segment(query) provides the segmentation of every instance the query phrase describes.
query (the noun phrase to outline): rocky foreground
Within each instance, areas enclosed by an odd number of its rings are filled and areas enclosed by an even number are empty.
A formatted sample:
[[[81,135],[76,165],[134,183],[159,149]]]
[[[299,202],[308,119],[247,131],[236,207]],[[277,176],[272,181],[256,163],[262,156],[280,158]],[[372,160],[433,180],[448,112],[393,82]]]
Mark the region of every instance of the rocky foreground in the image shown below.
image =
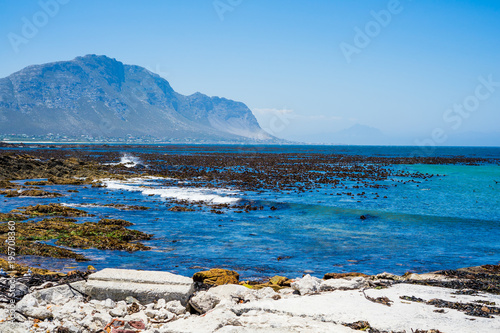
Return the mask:
[[[358,273],[328,274],[322,279],[307,275],[292,280],[282,277],[275,277],[264,283],[239,282],[237,272],[218,269],[196,273],[193,279],[165,272],[107,269],[89,275],[80,274],[81,281],[72,282],[68,279],[55,282],[33,283],[36,275],[27,275],[16,278],[0,277],[0,286],[15,282],[15,313],[9,317],[9,303],[0,303],[0,333],[49,332],[95,333],[100,332],[122,333],[203,332],[352,332],[357,330],[368,332],[483,332],[500,332],[500,283],[500,266],[485,265],[480,267],[423,274],[394,275],[387,273],[371,276]]]

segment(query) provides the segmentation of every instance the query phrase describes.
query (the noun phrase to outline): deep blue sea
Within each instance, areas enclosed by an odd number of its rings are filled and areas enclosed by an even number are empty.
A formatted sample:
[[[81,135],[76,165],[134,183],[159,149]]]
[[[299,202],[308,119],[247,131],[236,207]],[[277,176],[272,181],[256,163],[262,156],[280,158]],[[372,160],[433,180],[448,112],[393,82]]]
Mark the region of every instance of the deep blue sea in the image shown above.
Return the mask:
[[[96,221],[102,217],[121,218],[135,223],[131,228],[154,234],[154,238],[143,243],[152,247],[151,251],[130,253],[117,251],[75,250],[90,258],[90,262],[76,263],[70,260],[56,260],[48,258],[20,258],[29,262],[68,271],[74,267],[83,268],[90,264],[97,268],[112,267],[167,271],[187,275],[206,268],[221,267],[237,270],[243,278],[255,278],[278,275],[294,278],[308,272],[321,278],[327,272],[359,272],[373,274],[385,271],[400,274],[407,272],[424,272],[488,264],[498,264],[500,260],[500,166],[494,162],[477,165],[394,165],[389,168],[441,175],[416,183],[405,183],[403,178],[380,181],[382,185],[399,185],[377,190],[380,195],[388,197],[382,200],[365,189],[349,189],[355,193],[363,190],[368,192],[363,201],[333,194],[338,191],[325,186],[317,190],[300,194],[274,191],[243,192],[230,188],[209,189],[166,186],[161,179],[154,178],[107,182],[105,188],[73,186],[48,186],[47,190],[63,191],[67,196],[55,199],[15,198],[0,202],[0,212],[7,212],[20,206],[38,203],[59,202],[96,214],[96,218],[81,218],[82,221]],[[120,152],[125,160],[134,161],[136,154],[149,151],[164,154],[191,154],[209,152],[240,153],[244,152],[345,154],[368,156],[402,157],[417,154],[439,156],[462,156],[500,159],[500,148],[476,147],[446,147],[424,150],[413,147],[335,146],[183,146],[179,145],[142,147],[96,146],[69,149],[85,149],[89,153],[107,151]],[[242,200],[252,200],[258,205],[279,208],[273,211],[268,209],[239,213],[229,209],[220,215],[211,213],[208,209],[192,212],[170,212],[165,202],[166,198],[197,200],[216,203],[236,203]],[[149,211],[122,211],[114,208],[99,206],[108,203],[149,206]],[[65,192],[74,188],[78,193]],[[25,147],[26,151],[39,148]],[[85,206],[90,202],[98,206]],[[109,163],[120,162],[112,159]]]

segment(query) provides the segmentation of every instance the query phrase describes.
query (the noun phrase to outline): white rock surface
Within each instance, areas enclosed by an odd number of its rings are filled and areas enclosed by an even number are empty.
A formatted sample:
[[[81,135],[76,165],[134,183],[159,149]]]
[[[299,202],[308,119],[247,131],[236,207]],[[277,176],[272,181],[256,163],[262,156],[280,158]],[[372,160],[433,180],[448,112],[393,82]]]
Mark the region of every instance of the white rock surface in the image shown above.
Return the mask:
[[[424,281],[432,280],[437,281],[450,281],[454,279],[443,275],[431,273],[427,273],[421,274],[412,273],[407,276],[405,276],[404,280]]]
[[[293,282],[291,283],[291,287],[295,290],[297,290],[300,294],[301,295],[305,295],[315,293],[319,291],[320,285],[322,280],[308,274],[303,277],[304,278],[297,279]]]
[[[204,316],[190,316],[184,319],[180,319],[169,323],[160,329],[160,332],[165,333],[187,333],[214,332],[219,330],[223,327],[228,325],[233,326],[239,326],[241,325],[237,316],[227,308],[221,308],[206,313]]]
[[[161,300],[160,298],[154,306],[154,309],[160,309],[165,307],[166,303],[165,299],[161,298]]]
[[[378,279],[392,280],[396,281],[403,280],[403,278],[402,277],[391,273],[385,272],[381,273],[380,273],[375,276]]]
[[[32,294],[28,294],[24,296],[22,300],[18,302],[16,306],[16,310],[25,315],[34,318],[42,320],[54,317],[53,316],[52,312],[42,306],[40,306],[38,301]]]
[[[159,310],[158,311],[157,318],[161,320],[168,321],[169,321],[175,317],[176,316],[172,313],[163,308]]]
[[[330,279],[322,281],[320,285],[320,290],[322,291],[345,290],[349,290],[362,288],[363,286],[367,285],[366,280],[362,277],[356,277],[352,278],[348,278]]]
[[[127,313],[127,308],[125,305],[121,304],[111,309],[109,312],[110,315],[114,317],[124,317]]]
[[[492,318],[471,317],[462,312],[450,309],[445,309],[445,313],[435,313],[436,307],[420,303],[403,301],[398,296],[415,296],[427,300],[435,298],[457,302],[471,302],[479,299],[493,301],[500,305],[500,296],[487,294],[479,296],[453,295],[454,290],[450,289],[417,285],[403,284],[398,284],[388,288],[379,290],[371,289],[364,291],[368,296],[374,298],[386,296],[395,303],[390,307],[369,301],[365,298],[360,290],[338,291],[275,301],[265,300],[240,305],[232,309],[242,314],[254,311],[278,315],[284,319],[292,317],[308,318],[309,325],[315,325],[316,321],[343,323],[350,323],[362,320],[367,321],[378,330],[411,332],[417,329],[437,329],[443,332],[465,333],[476,332],[489,333],[500,332],[500,318],[496,316]]]
[[[265,299],[279,299],[282,297],[270,287],[267,287],[259,290],[256,290],[253,294],[256,300]]]
[[[191,299],[189,303],[195,310],[202,314],[203,314],[209,311],[215,307],[216,305],[220,303],[221,299],[217,296],[213,294],[206,291],[200,291],[193,297]]]
[[[166,304],[165,308],[176,315],[181,315],[186,313],[186,308],[179,302],[181,301],[171,301]]]
[[[39,302],[38,301],[32,294],[27,294],[29,295],[25,295],[16,305],[16,309],[22,312],[28,308],[37,307],[39,306]]]
[[[236,304],[236,301],[239,299],[247,300],[249,297],[254,299],[252,291],[248,288],[243,286],[231,284],[226,285],[222,285],[211,288],[206,292],[213,296],[217,299],[224,304],[227,303],[232,304]]]
[[[115,302],[109,298],[107,298],[104,302],[104,306],[107,308],[112,308],[116,306],[116,302]]]
[[[500,316],[496,315],[492,318],[473,317],[452,309],[444,308],[444,313],[433,312],[438,308],[431,305],[403,300],[399,296],[414,296],[425,300],[440,299],[453,302],[472,303],[479,301],[495,302],[499,308],[500,296],[483,293],[473,296],[452,294],[456,291],[451,289],[401,283],[395,284],[385,289],[365,289],[365,295],[370,298],[387,297],[393,302],[390,307],[368,300],[362,291],[366,286],[364,278],[348,278],[323,281],[307,275],[294,281],[295,294],[293,289],[285,289],[277,293],[270,288],[255,290],[237,285],[224,285],[200,292],[191,299],[192,306],[198,308],[204,315],[191,315],[179,301],[168,301],[162,296],[143,307],[136,313],[128,315],[126,301],[94,300],[87,303],[80,297],[70,295],[64,300],[54,290],[35,295],[38,291],[26,296],[17,304],[17,308],[26,311],[46,311],[45,315],[52,314],[53,319],[38,321],[38,328],[34,327],[33,319],[26,319],[19,315],[20,323],[0,322],[0,333],[15,333],[26,332],[39,333],[54,332],[60,325],[76,333],[91,333],[101,330],[114,318],[119,318],[127,322],[131,320],[142,320],[146,327],[144,333],[182,332],[231,333],[267,332],[351,333],[355,331],[341,324],[366,321],[373,327],[381,331],[411,331],[435,329],[442,332],[465,333],[500,333]],[[7,307],[0,305],[0,318],[6,318]],[[326,285],[335,291],[325,291]],[[297,291],[307,295],[300,296]]]
[[[84,291],[85,281],[78,281],[70,284],[72,288],[68,287],[67,285],[63,285],[44,289],[33,292],[31,295],[37,299],[41,303],[43,302],[55,304],[61,304],[65,303],[68,299],[75,298],[81,299],[84,297],[78,291],[83,292]],[[74,289],[78,290],[77,292]]]
[[[5,333],[24,333],[29,332],[29,328],[32,324],[22,323],[12,322],[8,321],[10,322],[4,322],[0,323],[0,332]]]

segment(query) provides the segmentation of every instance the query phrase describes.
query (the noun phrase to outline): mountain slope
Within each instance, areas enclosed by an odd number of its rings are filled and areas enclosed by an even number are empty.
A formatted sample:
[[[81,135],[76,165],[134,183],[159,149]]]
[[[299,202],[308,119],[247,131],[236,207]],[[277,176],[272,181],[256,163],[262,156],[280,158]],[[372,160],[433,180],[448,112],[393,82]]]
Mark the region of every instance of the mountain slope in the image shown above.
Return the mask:
[[[245,104],[218,97],[209,97],[200,93],[187,96],[176,93],[165,79],[139,66],[127,65],[105,56],[87,55],[73,60],[26,67],[22,70],[0,80],[0,134],[46,135],[50,133],[74,137],[81,136],[116,138],[129,136],[140,137],[153,137],[162,139],[248,142],[277,140],[261,129],[254,116]]]

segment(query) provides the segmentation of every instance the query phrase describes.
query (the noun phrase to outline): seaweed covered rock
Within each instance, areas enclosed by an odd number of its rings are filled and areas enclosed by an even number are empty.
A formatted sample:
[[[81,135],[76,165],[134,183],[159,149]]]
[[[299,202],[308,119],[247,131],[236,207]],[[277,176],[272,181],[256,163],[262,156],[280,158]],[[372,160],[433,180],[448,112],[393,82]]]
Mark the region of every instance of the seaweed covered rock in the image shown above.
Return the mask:
[[[138,231],[125,228],[131,223],[124,220],[111,220],[95,222],[76,223],[75,219],[61,218],[49,218],[38,222],[31,222],[17,223],[16,228],[17,239],[16,244],[17,254],[45,256],[59,258],[73,258],[77,260],[86,260],[85,257],[70,250],[63,248],[42,243],[39,241],[56,240],[55,244],[75,248],[85,249],[92,248],[110,250],[123,250],[132,252],[142,250],[147,250],[150,248],[137,241],[150,239],[151,235]],[[0,226],[0,241],[4,244],[8,237],[9,227],[8,223],[2,223]],[[7,249],[6,246],[0,247],[0,253],[6,253]]]
[[[59,185],[81,185],[93,183],[91,178],[82,179],[84,178],[63,177],[51,177],[47,180],[52,184]]]
[[[194,209],[187,207],[179,206],[175,206],[170,208],[167,210],[174,212],[190,212],[195,211]]]
[[[18,185],[6,180],[0,180],[0,188],[6,189],[10,189],[19,188],[19,185]]]
[[[240,282],[240,285],[242,285],[248,288],[256,290],[267,288],[271,288],[275,291],[279,291],[281,289],[286,288],[291,286],[292,280],[282,276],[273,276],[268,282],[264,283],[249,281]]]
[[[0,179],[11,180],[34,179],[49,179],[47,180],[28,182],[34,185],[47,185],[51,184],[72,185],[78,185],[89,184],[93,181],[92,178],[102,178],[110,175],[108,172],[104,171],[104,167],[92,162],[84,162],[74,157],[64,158],[60,156],[48,158],[44,157],[40,158],[22,153],[13,154],[7,153],[0,156]]]
[[[25,185],[35,186],[58,185],[88,185],[93,183],[93,179],[91,178],[84,178],[64,177],[51,177],[47,180],[31,181],[26,182]]]
[[[123,225],[109,225],[90,222],[86,222],[82,224],[74,224],[69,228],[69,232],[65,232],[60,236],[56,242],[57,245],[62,245],[74,248],[80,248],[84,249],[93,248],[109,250],[123,250],[131,252],[142,250],[149,250],[150,248],[136,241],[150,239],[151,235],[139,231],[126,229]]]
[[[5,271],[9,271],[14,272],[14,275],[21,275],[27,273],[29,269],[34,274],[46,275],[51,274],[58,274],[58,273],[44,269],[26,266],[15,263],[8,262],[7,260],[0,258],[0,268],[4,270]]]
[[[27,215],[31,217],[44,216],[48,216],[53,215],[58,216],[71,217],[94,216],[82,210],[65,206],[59,204],[51,203],[52,204],[44,205],[39,204],[34,206],[21,207],[12,211],[11,213],[19,213]]]
[[[134,224],[130,222],[122,219],[109,219],[103,218],[97,223],[100,225],[111,225],[127,227],[127,226],[131,226]]]
[[[291,280],[285,277],[281,276],[275,276],[270,279],[269,283],[273,285],[282,286],[290,286],[291,282]]]
[[[27,217],[21,214],[7,213],[0,213],[0,222],[13,221],[19,221],[26,220],[27,218]]]
[[[34,189],[27,189],[29,190],[25,190],[17,191],[18,190],[4,191],[1,193],[5,195],[5,197],[51,197],[49,198],[59,197],[63,196],[63,195],[57,192],[51,192],[42,190]]]
[[[237,284],[239,283],[239,275],[237,272],[229,270],[216,268],[205,271],[198,272],[193,275],[193,281],[211,285]]]
[[[120,210],[131,211],[142,211],[149,210],[150,208],[145,206],[133,205],[118,204],[114,203],[115,204],[105,204],[102,206],[107,207],[112,207]]]
[[[41,243],[36,241],[18,240],[16,243],[16,255],[30,255],[46,257],[59,258],[67,258],[74,259],[77,261],[87,261],[88,259],[84,256],[68,249],[63,248],[47,244]],[[4,254],[8,254],[7,247],[2,245],[0,248],[0,253]],[[4,240],[2,236],[0,236],[0,241]]]

